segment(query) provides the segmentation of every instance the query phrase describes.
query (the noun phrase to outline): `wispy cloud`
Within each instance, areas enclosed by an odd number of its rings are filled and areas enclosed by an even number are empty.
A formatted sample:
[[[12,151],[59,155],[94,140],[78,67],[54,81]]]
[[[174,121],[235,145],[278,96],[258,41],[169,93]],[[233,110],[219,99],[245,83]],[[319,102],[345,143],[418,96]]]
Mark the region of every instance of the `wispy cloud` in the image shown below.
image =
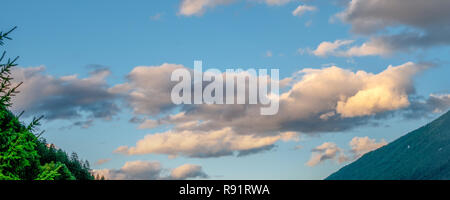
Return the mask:
[[[317,7],[313,6],[303,5],[299,5],[292,13],[293,16],[301,16],[305,13],[308,12],[312,12],[317,10]]]

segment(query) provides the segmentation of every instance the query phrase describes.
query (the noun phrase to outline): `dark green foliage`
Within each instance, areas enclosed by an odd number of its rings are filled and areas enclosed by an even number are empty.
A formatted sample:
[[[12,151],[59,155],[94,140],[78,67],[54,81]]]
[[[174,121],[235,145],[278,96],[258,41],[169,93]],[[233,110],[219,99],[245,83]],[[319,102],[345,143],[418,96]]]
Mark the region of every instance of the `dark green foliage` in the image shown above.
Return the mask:
[[[90,173],[89,164],[86,165],[87,161],[83,162],[78,159],[78,156],[69,158],[66,152],[62,150],[57,148],[53,145],[48,145],[45,140],[46,139],[41,139],[37,147],[38,154],[41,156],[40,163],[42,166],[46,163],[55,162],[63,164],[71,173],[77,180],[90,180],[94,178]],[[71,154],[76,156],[76,153]]]
[[[90,175],[89,162],[81,162],[76,154],[69,159],[68,155],[60,149],[56,149],[54,145],[48,145],[44,139],[38,139],[43,133],[34,134],[40,124],[41,117],[34,118],[29,125],[25,125],[18,120],[22,112],[18,117],[11,113],[8,109],[11,105],[11,97],[18,93],[17,89],[22,83],[13,86],[11,83],[11,68],[17,65],[16,62],[18,57],[12,60],[8,59],[5,63],[2,63],[7,53],[3,52],[0,57],[0,180],[92,180],[94,176]],[[12,39],[8,36],[15,28],[5,33],[0,32],[0,46],[4,44],[4,39]]]
[[[6,109],[4,105],[0,105],[0,179],[32,179],[39,174],[39,155],[36,150],[37,142],[37,138],[23,126],[15,116],[11,112]]]
[[[344,167],[326,179],[333,180],[390,180],[394,179],[399,180],[450,180],[450,112],[448,112],[432,122],[396,140],[388,145],[374,151],[368,153],[356,161]]]
[[[49,163],[44,164],[46,165],[41,166],[41,171],[42,171],[35,180],[76,180],[76,179],[72,174],[68,168],[67,169],[66,165],[59,162],[57,163],[51,162]]]

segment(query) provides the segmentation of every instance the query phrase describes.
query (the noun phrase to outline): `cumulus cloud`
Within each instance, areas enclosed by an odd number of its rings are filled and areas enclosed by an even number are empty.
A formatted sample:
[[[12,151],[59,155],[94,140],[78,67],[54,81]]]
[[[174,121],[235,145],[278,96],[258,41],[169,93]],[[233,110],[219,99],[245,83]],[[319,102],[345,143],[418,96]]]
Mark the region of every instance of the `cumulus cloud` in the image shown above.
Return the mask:
[[[102,119],[109,120],[120,111],[115,102],[118,96],[108,91],[108,86],[105,79],[112,73],[106,68],[97,69],[91,72],[89,77],[85,78],[80,78],[76,75],[57,77],[45,74],[45,66],[38,67],[24,68],[18,67],[13,69],[12,74],[15,82],[24,82],[19,89],[21,92],[14,99],[12,110],[18,112],[25,110],[25,116],[44,115],[46,119],[52,120],[57,119],[77,119],[86,116],[87,120],[78,121],[74,124],[86,128],[92,125],[92,119]]]
[[[337,146],[334,142],[326,142],[312,149],[312,154],[310,160],[305,165],[312,167],[322,163],[327,160],[331,160],[339,164],[357,159],[369,152],[377,149],[388,144],[384,139],[378,142],[374,139],[372,139],[366,136],[367,137],[354,137],[349,143],[351,156],[345,153],[345,151]]]
[[[134,113],[139,114],[154,115],[174,108],[176,105],[172,103],[170,94],[171,90],[176,83],[170,81],[171,73],[175,70],[185,66],[165,63],[159,66],[139,66],[134,68],[127,76],[128,82],[116,85],[108,90],[109,92],[125,96],[129,105],[133,108]]]
[[[251,134],[256,132],[262,135],[267,134],[276,134],[280,131],[298,131],[304,133],[342,131],[364,123],[368,117],[381,113],[401,109],[410,105],[408,97],[414,93],[413,78],[416,73],[426,69],[429,65],[423,64],[406,63],[398,66],[390,66],[382,72],[375,74],[362,71],[354,72],[333,66],[321,69],[304,69],[298,72],[300,79],[293,83],[291,89],[280,95],[280,109],[277,115],[271,116],[261,116],[258,111],[259,107],[252,105],[200,105],[189,109],[175,117],[169,117],[161,119],[161,123],[176,124],[192,124],[189,126],[183,126],[182,130],[201,131],[217,130],[226,127],[233,127],[233,131],[242,134]],[[200,121],[203,123],[191,123]]]
[[[301,5],[297,7],[292,13],[293,16],[301,16],[305,13],[307,12],[316,11],[317,9],[316,7],[312,6],[305,5]]]
[[[327,160],[333,160],[337,162],[338,163],[342,163],[348,161],[348,157],[344,154],[342,149],[338,147],[335,143],[330,142],[326,142],[321,145],[318,146],[312,150],[312,155],[310,159],[306,164],[307,165],[311,167],[315,166]]]
[[[109,169],[93,170],[94,174],[105,177],[105,179],[110,180],[148,180],[161,179],[162,165],[158,162],[136,161],[126,162],[124,166],[119,169]]]
[[[171,103],[170,96],[170,81],[170,71],[179,68],[186,68],[180,65],[166,64],[161,66],[145,67],[139,67],[131,73],[140,72],[128,77],[130,81],[112,88],[123,92],[133,110],[139,115],[147,115],[153,119],[136,118],[131,121],[140,124],[139,128],[154,128],[161,125],[171,126],[171,131],[148,135],[131,147],[125,146],[118,148],[116,152],[132,155],[137,154],[162,154],[171,156],[204,157],[215,157],[229,155],[236,155],[241,156],[266,151],[272,149],[277,141],[281,141],[285,132],[293,132],[305,134],[313,134],[348,130],[358,126],[365,125],[381,117],[386,117],[386,113],[401,112],[408,112],[410,106],[420,106],[416,102],[413,81],[414,76],[430,67],[430,64],[409,62],[398,66],[388,66],[385,70],[378,73],[371,73],[363,71],[351,71],[334,66],[317,69],[306,68],[279,82],[288,87],[286,91],[280,94],[279,112],[275,115],[269,116],[260,115],[261,105],[241,104],[224,105],[211,104],[189,105],[177,106]],[[170,114],[166,111],[171,109],[177,112]],[[123,90],[119,88],[134,88]]]
[[[339,51],[330,51],[330,55],[337,56],[355,56],[390,55],[395,52],[403,52],[450,44],[450,25],[448,22],[450,19],[450,15],[447,11],[450,7],[450,2],[446,0],[432,0],[428,1],[416,0],[398,0],[394,1],[388,0],[353,0],[348,2],[344,11],[335,16],[346,23],[350,24],[354,33],[369,37],[368,41],[364,42],[360,45],[356,45]],[[393,29],[397,29],[400,31],[389,31]]]
[[[186,164],[178,167],[172,170],[168,176],[165,172],[169,170],[162,167],[161,163],[157,162],[141,161],[139,160],[137,161],[126,162],[120,169],[101,169],[93,170],[93,174],[105,177],[106,180],[150,180],[173,179],[203,178],[207,178],[209,176],[203,172],[202,167],[198,165]]]
[[[188,164],[184,164],[172,170],[170,176],[173,179],[178,179],[197,178],[208,178],[208,175],[203,172],[202,167],[198,165]]]
[[[338,101],[336,111],[344,117],[351,117],[369,115],[379,112],[398,109],[406,107],[410,104],[408,97],[413,91],[412,81],[411,77],[415,74],[427,68],[427,65],[418,65],[410,62],[396,67],[390,66],[384,71],[376,75],[361,73],[357,73],[355,78],[358,79],[358,76],[362,76],[363,84],[359,91],[352,96]]]
[[[354,154],[354,158],[356,159],[371,151],[375,150],[383,146],[387,145],[387,143],[383,138],[380,142],[376,142],[376,140],[374,139],[372,139],[366,136],[367,137],[355,137],[351,140],[349,144],[351,148],[351,152]]]
[[[148,154],[163,154],[168,155],[173,158],[180,155],[184,156],[201,158],[210,157],[215,157],[232,155],[236,152],[242,156],[242,154],[246,155],[251,153],[255,153],[273,148],[276,142],[280,140],[287,141],[296,139],[296,134],[291,132],[287,133],[283,133],[277,136],[240,135],[236,133],[230,128],[225,128],[220,130],[207,132],[177,131],[170,131],[154,134],[150,134],[138,141],[135,147],[122,146],[116,149],[115,152],[131,155]]]

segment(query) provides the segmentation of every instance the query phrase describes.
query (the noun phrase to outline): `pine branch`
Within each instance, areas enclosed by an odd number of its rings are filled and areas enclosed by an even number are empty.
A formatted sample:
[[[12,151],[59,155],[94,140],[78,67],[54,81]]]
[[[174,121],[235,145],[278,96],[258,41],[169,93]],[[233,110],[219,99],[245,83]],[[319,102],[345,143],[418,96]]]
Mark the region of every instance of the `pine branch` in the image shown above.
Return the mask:
[[[41,125],[40,120],[42,120],[44,116],[39,116],[41,117],[33,117],[33,119],[31,123],[27,126],[27,128],[29,131],[33,131],[36,130],[37,126],[40,126]]]
[[[24,113],[26,111],[21,111],[17,116],[16,114],[16,118],[19,118],[17,119],[21,118],[21,117]]]
[[[5,33],[1,32],[0,33],[0,45],[4,45],[4,44],[3,40],[6,39],[11,40],[13,39],[8,36],[8,35],[18,27],[16,26],[12,28],[12,29]]]
[[[1,54],[0,59],[0,94],[1,92],[0,101],[0,105],[8,107],[12,105],[11,101],[11,97],[15,96],[15,95],[20,92],[16,89],[23,83],[19,83],[19,84],[15,86],[12,86],[11,82],[13,79],[11,76],[11,68],[15,66],[17,66],[16,62],[19,58],[20,57],[16,57],[13,59],[8,59],[6,63],[2,64],[1,63],[5,57],[6,53],[6,51],[5,51]],[[6,33],[0,32],[0,45],[4,44],[3,40],[6,39],[11,40],[11,39],[8,35],[18,27],[14,27]]]

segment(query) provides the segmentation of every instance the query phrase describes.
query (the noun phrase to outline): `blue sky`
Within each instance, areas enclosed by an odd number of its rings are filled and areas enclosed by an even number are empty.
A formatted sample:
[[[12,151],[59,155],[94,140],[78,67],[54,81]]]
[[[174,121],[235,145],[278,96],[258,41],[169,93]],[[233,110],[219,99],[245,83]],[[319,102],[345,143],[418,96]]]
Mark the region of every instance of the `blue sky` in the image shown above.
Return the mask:
[[[73,107],[78,116],[59,116],[46,120],[42,128],[48,141],[70,152],[74,151],[91,162],[92,168],[108,170],[109,175],[116,173],[126,173],[124,166],[126,162],[145,161],[158,162],[169,171],[187,163],[197,166],[211,179],[322,179],[351,161],[353,153],[348,143],[355,137],[374,139],[374,146],[381,145],[383,140],[389,142],[429,122],[447,109],[450,104],[449,97],[450,73],[448,57],[450,38],[439,38],[434,43],[422,38],[413,38],[421,42],[397,43],[388,39],[393,35],[405,38],[407,33],[416,32],[435,37],[435,27],[441,27],[444,32],[448,30],[449,24],[435,19],[402,14],[400,19],[384,14],[367,16],[349,9],[350,1],[329,1],[315,0],[305,1],[261,0],[149,1],[137,0],[132,2],[118,1],[62,1],[52,0],[38,1],[4,0],[0,28],[4,30],[19,26],[5,46],[9,56],[20,55],[19,67],[28,70],[41,66],[46,66],[37,72],[40,76],[55,79],[77,74],[74,82],[60,80],[61,88],[66,84],[76,85],[77,101],[68,101],[63,107]],[[169,158],[167,154],[150,152],[139,155],[126,155],[113,152],[120,146],[132,147],[146,136],[173,130],[173,124],[146,129],[138,129],[139,124],[128,122],[133,117],[157,119],[169,114],[141,111],[140,115],[126,94],[109,94],[109,89],[121,84],[134,81],[126,77],[138,66],[160,66],[166,63],[192,68],[194,60],[202,60],[205,68],[280,68],[280,79],[292,77],[294,73],[306,68],[321,70],[334,65],[340,69],[378,74],[386,70],[389,65],[400,66],[408,62],[430,66],[413,76],[403,78],[412,82],[398,87],[405,90],[409,105],[383,107],[370,113],[345,119],[362,120],[360,124],[341,130],[304,132],[302,128],[289,130],[297,133],[300,139],[286,142],[278,140],[275,148],[246,156],[211,156],[207,158],[197,158],[179,150],[177,158]],[[76,81],[93,76],[90,72],[96,69],[106,71],[110,74],[99,83],[91,81],[100,91],[105,92],[105,98],[94,98],[93,103],[114,102],[121,110],[108,116],[92,117],[95,113],[108,108],[78,109],[88,104],[72,105],[86,100],[81,86],[77,86]],[[58,113],[58,108],[38,108],[32,107],[50,102],[45,96],[20,105],[16,110],[25,109],[31,115]],[[321,151],[316,148],[327,142],[333,143],[340,148],[326,147],[335,153],[331,157],[311,166],[305,164],[317,153]],[[320,44],[338,40],[355,42],[332,49],[327,49],[325,57],[318,54]],[[358,17],[378,23],[375,32],[366,33],[367,27],[360,28]],[[316,8],[297,17],[291,13],[300,6],[308,6]],[[350,47],[360,47],[364,44],[371,45],[377,52],[359,48],[358,53],[348,54]],[[437,9],[448,5],[445,1],[433,0],[429,9]],[[404,117],[404,113],[419,111],[413,105],[428,109],[418,112],[419,118]],[[401,0],[391,6],[386,12],[394,12],[406,4]],[[72,98],[68,92],[49,92],[60,99]],[[83,128],[72,123],[91,119],[92,125]],[[362,3],[354,0],[355,8],[367,11],[368,7]],[[340,152],[349,158],[344,162],[337,162]],[[376,37],[386,39],[380,42],[369,43]],[[426,104],[433,97],[439,105]],[[436,18],[449,18],[436,11]],[[104,164],[94,164],[100,159],[108,159]],[[23,81],[30,82],[34,75],[28,75]],[[201,9],[183,11],[184,6]],[[426,19],[436,23],[422,24]],[[25,97],[18,95],[18,101],[24,101]],[[41,89],[47,87],[51,89],[50,85],[40,85]],[[168,113],[175,114],[180,112],[175,109]],[[206,178],[200,175],[186,178]],[[339,13],[344,13],[344,17],[335,17]],[[421,22],[410,21],[408,17],[416,19]],[[420,7],[421,3],[415,2],[413,6]],[[33,90],[32,86],[27,87],[24,91]],[[325,126],[327,121],[317,121]],[[94,92],[85,94],[96,96]],[[147,99],[152,100],[150,93]]]

